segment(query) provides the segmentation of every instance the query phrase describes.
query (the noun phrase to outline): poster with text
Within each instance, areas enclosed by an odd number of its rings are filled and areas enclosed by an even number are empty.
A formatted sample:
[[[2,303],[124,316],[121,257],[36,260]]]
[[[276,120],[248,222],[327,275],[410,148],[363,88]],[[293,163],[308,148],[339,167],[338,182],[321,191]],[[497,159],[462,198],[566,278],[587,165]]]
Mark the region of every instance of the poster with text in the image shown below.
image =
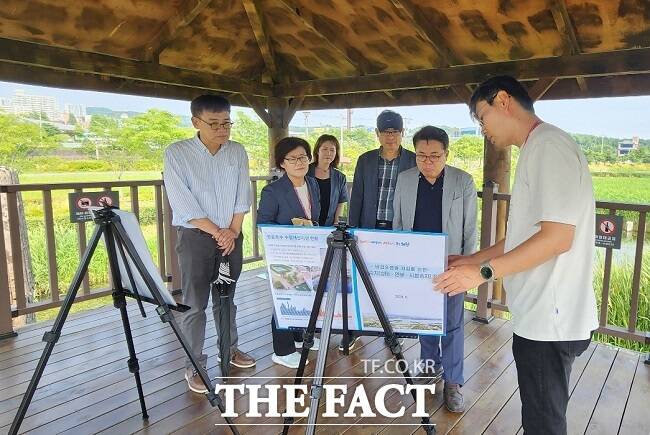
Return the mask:
[[[424,335],[445,335],[445,309],[446,299],[444,295],[433,290],[432,278],[446,269],[446,235],[442,234],[371,230],[353,230],[363,260],[368,270],[388,318],[396,332]],[[361,327],[365,331],[382,331],[381,324],[359,274],[359,269],[354,265],[353,272],[355,293],[358,298],[357,306]]]
[[[307,327],[327,250],[327,238],[332,232],[334,228],[318,227],[303,227],[272,225],[260,225],[265,251],[265,257],[277,324],[278,328]],[[328,289],[336,288],[338,292],[334,315],[333,328],[341,329],[343,325],[342,303],[339,277],[335,287],[333,281],[329,283],[323,298],[317,327],[321,328]],[[348,260],[348,283],[346,290],[348,294],[348,330],[357,330],[360,324],[356,316],[357,310],[355,306],[356,299],[352,285],[352,271]]]

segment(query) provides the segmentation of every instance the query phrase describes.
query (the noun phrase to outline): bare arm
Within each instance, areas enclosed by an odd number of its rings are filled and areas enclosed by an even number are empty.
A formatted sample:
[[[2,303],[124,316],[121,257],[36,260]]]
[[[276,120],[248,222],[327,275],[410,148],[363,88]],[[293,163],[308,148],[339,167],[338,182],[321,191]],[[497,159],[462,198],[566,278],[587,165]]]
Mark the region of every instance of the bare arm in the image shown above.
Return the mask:
[[[540,224],[540,231],[535,234],[523,243],[507,253],[503,254],[503,241],[470,257],[480,262],[469,264],[454,264],[445,272],[434,279],[434,285],[441,292],[455,295],[476,287],[484,281],[480,273],[479,263],[489,259],[494,270],[496,278],[510,275],[530,269],[546,262],[569,250],[572,246],[575,229],[574,225],[543,221]],[[500,252],[496,249],[500,246],[501,255],[496,255]]]
[[[530,269],[546,262],[566,252],[571,248],[576,228],[572,225],[553,222],[541,222],[541,230],[523,243],[507,253],[492,259],[491,264],[495,272],[496,277],[506,276]]]

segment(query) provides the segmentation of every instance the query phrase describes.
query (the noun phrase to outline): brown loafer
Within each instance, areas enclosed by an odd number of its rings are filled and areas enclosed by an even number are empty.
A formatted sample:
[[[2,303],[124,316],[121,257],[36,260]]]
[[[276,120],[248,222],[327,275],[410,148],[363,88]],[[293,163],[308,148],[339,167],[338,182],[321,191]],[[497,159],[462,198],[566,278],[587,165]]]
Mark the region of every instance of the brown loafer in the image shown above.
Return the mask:
[[[231,357],[230,364],[236,367],[241,368],[250,368],[255,366],[256,362],[254,358],[247,354],[237,349],[233,353]]]
[[[197,371],[192,368],[187,368],[185,372],[185,378],[188,384],[189,389],[195,393],[204,394],[208,392],[208,390],[203,382],[200,377]]]

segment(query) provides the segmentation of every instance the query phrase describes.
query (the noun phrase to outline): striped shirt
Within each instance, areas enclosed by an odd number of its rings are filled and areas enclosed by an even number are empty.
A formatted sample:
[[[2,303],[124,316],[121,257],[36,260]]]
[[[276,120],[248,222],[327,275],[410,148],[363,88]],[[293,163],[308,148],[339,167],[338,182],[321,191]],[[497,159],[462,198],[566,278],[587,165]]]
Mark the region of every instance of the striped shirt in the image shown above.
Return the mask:
[[[251,206],[251,199],[248,156],[242,145],[233,141],[225,142],[216,154],[212,155],[197,135],[190,139],[177,142],[169,146],[165,151],[163,175],[166,193],[173,212],[172,225],[190,228],[196,228],[188,222],[194,219],[207,218],[220,227],[225,229],[230,226],[234,214],[247,213]]]
[[[399,162],[401,151],[399,156],[390,161],[385,160],[380,153],[379,157],[378,172],[378,196],[377,220],[386,221],[393,221],[393,198],[399,172]]]

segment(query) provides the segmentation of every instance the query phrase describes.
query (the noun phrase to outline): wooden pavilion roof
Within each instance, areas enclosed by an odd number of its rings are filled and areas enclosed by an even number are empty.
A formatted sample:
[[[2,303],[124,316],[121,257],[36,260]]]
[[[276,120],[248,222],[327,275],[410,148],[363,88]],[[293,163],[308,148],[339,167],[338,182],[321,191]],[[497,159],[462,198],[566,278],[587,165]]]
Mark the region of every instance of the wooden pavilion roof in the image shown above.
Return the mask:
[[[354,2],[345,0],[5,0],[0,5],[0,79],[52,86],[188,99],[207,90],[228,94],[235,104],[266,107],[272,98],[297,99],[303,109],[466,102],[473,85],[493,74],[508,73],[530,82],[532,95],[549,99],[650,94],[650,0],[365,0]]]

